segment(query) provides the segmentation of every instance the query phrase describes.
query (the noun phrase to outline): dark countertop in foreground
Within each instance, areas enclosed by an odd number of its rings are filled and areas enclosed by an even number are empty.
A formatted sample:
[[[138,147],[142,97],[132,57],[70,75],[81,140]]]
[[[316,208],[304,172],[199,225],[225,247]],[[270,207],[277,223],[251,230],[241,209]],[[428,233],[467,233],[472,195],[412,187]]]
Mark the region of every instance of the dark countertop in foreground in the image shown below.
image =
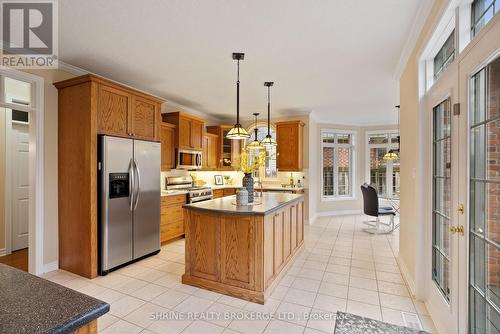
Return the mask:
[[[0,264],[0,333],[69,333],[87,324],[108,312],[110,307],[107,303],[30,274],[5,265]]]
[[[263,197],[255,197],[255,203],[253,205],[241,206],[235,206],[236,199],[235,195],[192,204],[187,204],[182,207],[189,209],[234,214],[257,215],[266,215],[279,209],[287,205],[292,202],[297,201],[305,196],[301,194],[279,193],[267,192],[269,193],[263,193]],[[261,202],[261,204],[255,204]]]

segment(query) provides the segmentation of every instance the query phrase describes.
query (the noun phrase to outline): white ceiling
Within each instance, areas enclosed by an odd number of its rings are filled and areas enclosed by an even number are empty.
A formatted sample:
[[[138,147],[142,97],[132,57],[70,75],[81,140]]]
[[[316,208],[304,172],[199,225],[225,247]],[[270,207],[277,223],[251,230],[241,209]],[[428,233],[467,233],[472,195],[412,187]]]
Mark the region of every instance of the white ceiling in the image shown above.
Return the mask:
[[[399,100],[398,84],[394,74],[417,12],[420,0],[196,0],[59,0],[59,56],[63,61],[165,98],[169,101],[221,118],[234,117],[236,102],[236,64],[231,57],[231,52],[245,52],[245,59],[241,64],[241,110],[243,119],[249,118],[253,112],[266,113],[266,91],[263,81],[275,81],[272,96],[273,116],[304,114],[313,111],[320,120],[334,123],[367,125],[396,123],[397,115],[393,107]]]

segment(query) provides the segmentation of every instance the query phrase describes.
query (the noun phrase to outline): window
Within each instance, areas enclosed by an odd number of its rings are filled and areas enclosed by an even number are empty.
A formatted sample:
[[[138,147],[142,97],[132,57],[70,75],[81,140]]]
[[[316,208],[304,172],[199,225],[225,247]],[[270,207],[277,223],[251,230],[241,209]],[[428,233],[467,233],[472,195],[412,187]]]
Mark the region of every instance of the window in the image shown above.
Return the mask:
[[[346,132],[331,130],[322,130],[321,137],[322,161],[322,199],[344,198],[353,197],[353,186],[354,134]]]
[[[276,147],[266,147],[266,160],[265,173],[264,178],[277,178],[277,170],[276,151]],[[257,125],[258,135],[257,133],[257,138],[260,142],[265,138],[268,132],[267,125]],[[252,135],[246,141],[246,146],[254,140],[254,132],[255,126],[253,126],[248,129],[248,132]],[[275,129],[271,127],[270,132],[271,136],[276,139]]]
[[[450,299],[450,270],[451,266],[450,253],[450,245],[451,243],[449,230],[451,222],[451,123],[451,101],[449,99],[436,106],[433,110],[433,143],[432,204],[432,279],[448,302]]]
[[[455,32],[454,29],[434,58],[433,63],[434,61],[434,80],[437,80],[446,69],[450,63],[454,61],[455,55]]]
[[[380,132],[382,133],[369,133],[368,136],[368,176],[369,182],[377,191],[380,197],[399,198],[400,180],[400,163],[399,159],[395,160],[384,160],[385,154],[391,149],[398,149],[398,135],[396,132],[386,133]]]
[[[471,32],[473,37],[483,28],[500,9],[500,0],[474,0],[471,6]]]

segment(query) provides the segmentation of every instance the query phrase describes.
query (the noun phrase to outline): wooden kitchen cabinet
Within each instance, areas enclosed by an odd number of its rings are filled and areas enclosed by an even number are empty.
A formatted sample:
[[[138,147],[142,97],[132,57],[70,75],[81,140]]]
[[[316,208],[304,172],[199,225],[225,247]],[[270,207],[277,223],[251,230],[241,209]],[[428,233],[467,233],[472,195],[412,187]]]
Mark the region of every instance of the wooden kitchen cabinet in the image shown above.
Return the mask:
[[[217,155],[218,141],[218,135],[213,134],[209,133],[205,133],[203,139],[203,152],[202,161],[203,169],[214,170],[212,169],[217,169],[218,165]]]
[[[213,134],[218,135],[217,154],[218,169],[223,170],[232,170],[237,169],[237,166],[239,163],[240,152],[243,145],[242,141],[238,140],[227,139],[226,136],[232,127],[233,126],[227,125],[220,125],[216,126],[211,126],[207,127],[207,132]]]
[[[303,128],[305,123],[301,121],[288,121],[284,122],[278,122],[275,124],[276,128],[277,146],[277,165],[278,171],[302,171],[303,167]]]
[[[224,189],[214,189],[213,192],[213,199],[220,198],[224,197]]]
[[[94,79],[97,89],[97,134],[103,134],[144,140],[159,141],[160,105],[158,99],[139,95],[126,88],[111,82],[104,81],[100,78],[91,76],[90,80]]]
[[[160,240],[162,244],[168,243],[168,242],[179,238],[184,235],[184,210],[182,206],[186,203],[186,194],[181,195],[163,196],[161,199],[161,213],[160,236]]]
[[[97,217],[98,213],[97,192],[97,158],[98,135],[102,134],[128,138],[156,141],[160,141],[160,108],[164,100],[143,93],[94,75],[84,75],[53,84],[58,90],[58,186],[59,198],[58,202],[59,268],[89,278],[96,278],[98,269],[98,236]]]
[[[160,129],[161,156],[161,170],[163,171],[173,169],[175,168],[175,132],[176,126],[172,124],[161,122]]]
[[[169,123],[176,125],[176,129],[175,148],[180,149],[195,150],[199,151],[203,150],[203,144],[204,126],[205,122],[202,118],[183,112],[164,113],[162,116],[163,121]]]

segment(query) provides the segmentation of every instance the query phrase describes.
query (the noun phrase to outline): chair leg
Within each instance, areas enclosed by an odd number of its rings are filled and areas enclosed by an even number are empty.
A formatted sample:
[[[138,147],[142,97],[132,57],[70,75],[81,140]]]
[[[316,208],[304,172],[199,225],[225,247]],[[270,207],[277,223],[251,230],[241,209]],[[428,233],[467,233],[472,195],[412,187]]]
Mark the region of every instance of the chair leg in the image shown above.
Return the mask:
[[[378,217],[377,216],[376,224],[374,227],[368,228],[364,228],[363,230],[368,233],[373,234],[388,234],[392,233],[393,230],[389,229],[390,230],[385,230],[382,228],[380,228],[382,224],[382,226],[388,226],[391,224],[387,224],[380,222],[380,218]]]

